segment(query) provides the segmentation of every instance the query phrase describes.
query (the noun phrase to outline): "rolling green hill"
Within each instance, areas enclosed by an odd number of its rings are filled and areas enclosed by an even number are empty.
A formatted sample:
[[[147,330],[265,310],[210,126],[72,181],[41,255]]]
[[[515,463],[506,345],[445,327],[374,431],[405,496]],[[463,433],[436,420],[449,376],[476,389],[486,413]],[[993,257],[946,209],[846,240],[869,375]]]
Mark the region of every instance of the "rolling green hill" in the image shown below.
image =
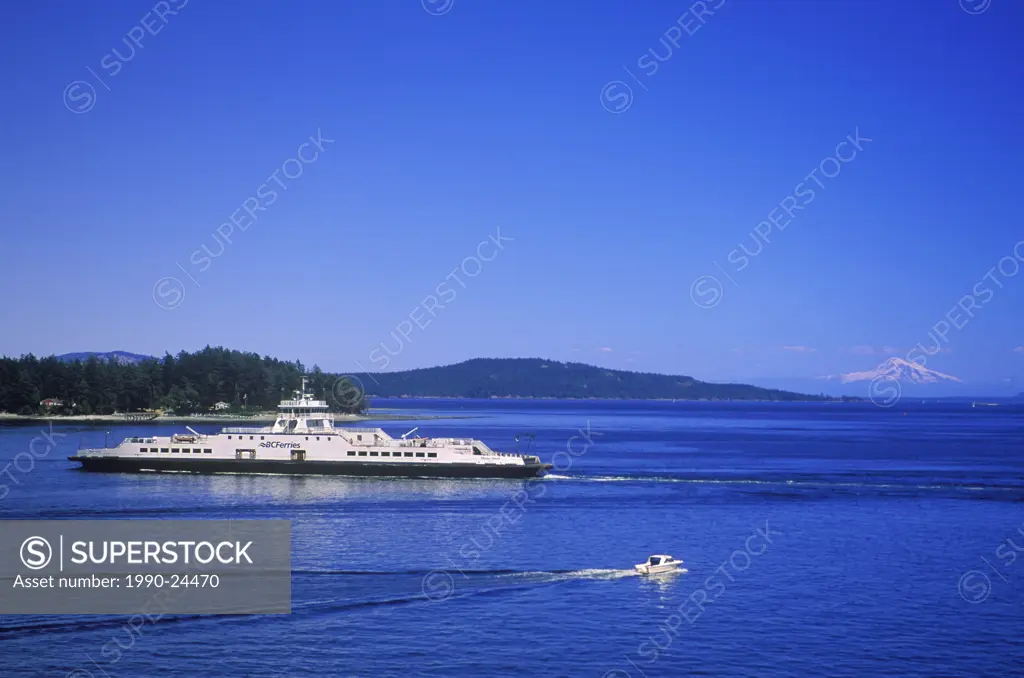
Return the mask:
[[[713,400],[820,401],[828,398],[740,384],[721,384],[698,381],[690,377],[613,370],[579,363],[569,363],[540,359],[488,359],[480,358],[452,365],[388,373],[356,374],[370,396],[447,397],[470,397],[475,398],[498,397]]]

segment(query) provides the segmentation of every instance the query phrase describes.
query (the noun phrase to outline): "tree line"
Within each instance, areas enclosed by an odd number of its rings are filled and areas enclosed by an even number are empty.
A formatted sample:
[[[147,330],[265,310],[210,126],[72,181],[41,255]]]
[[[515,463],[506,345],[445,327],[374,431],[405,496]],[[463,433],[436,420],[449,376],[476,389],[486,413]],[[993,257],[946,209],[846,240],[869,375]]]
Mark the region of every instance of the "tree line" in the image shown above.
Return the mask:
[[[227,403],[231,412],[271,410],[300,387],[302,377],[307,376],[307,390],[324,400],[337,412],[359,413],[366,409],[366,400],[360,389],[317,367],[307,370],[300,361],[290,362],[256,354],[209,346],[199,351],[131,362],[102,359],[92,356],[86,360],[63,360],[55,356],[38,358],[30,354],[19,358],[0,357],[0,411],[28,415],[43,413],[70,414],[106,414],[155,410],[184,414],[209,411],[217,402]],[[57,401],[46,406],[40,403],[45,400]]]

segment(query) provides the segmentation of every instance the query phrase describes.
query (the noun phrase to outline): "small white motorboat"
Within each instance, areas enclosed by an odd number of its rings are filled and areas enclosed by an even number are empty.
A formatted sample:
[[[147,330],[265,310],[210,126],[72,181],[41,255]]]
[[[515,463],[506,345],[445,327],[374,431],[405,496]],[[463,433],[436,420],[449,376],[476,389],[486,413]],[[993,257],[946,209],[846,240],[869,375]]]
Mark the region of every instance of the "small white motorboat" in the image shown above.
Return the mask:
[[[684,561],[675,559],[669,555],[651,555],[645,563],[635,565],[635,569],[642,574],[659,574],[669,572],[688,572],[682,566]]]

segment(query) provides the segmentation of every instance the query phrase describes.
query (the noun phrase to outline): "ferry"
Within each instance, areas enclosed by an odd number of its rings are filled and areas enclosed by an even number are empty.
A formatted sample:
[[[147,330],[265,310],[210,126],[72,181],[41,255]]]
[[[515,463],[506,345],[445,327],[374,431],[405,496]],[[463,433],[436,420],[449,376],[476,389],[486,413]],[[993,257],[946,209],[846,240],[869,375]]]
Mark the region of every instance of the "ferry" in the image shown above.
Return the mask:
[[[477,439],[410,437],[415,429],[395,439],[380,428],[338,428],[326,402],[306,392],[305,377],[301,389],[294,392],[293,399],[281,401],[273,426],[244,428],[229,427],[216,434],[205,435],[187,426],[189,433],[160,437],[130,437],[113,448],[83,449],[67,459],[80,463],[83,470],[99,472],[168,472],[456,478],[527,478],[539,476],[552,467],[535,456],[496,452]]]

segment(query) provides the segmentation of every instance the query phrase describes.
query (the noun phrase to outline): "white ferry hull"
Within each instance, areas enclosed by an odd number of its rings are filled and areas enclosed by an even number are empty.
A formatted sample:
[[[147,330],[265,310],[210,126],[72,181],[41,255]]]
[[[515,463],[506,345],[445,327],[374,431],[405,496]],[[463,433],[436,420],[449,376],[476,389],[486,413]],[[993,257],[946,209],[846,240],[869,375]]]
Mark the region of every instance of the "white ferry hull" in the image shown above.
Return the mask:
[[[141,473],[146,472],[185,472],[203,474],[232,473],[239,474],[322,475],[393,477],[476,478],[528,478],[540,475],[552,465],[539,463],[518,465],[475,463],[391,463],[352,461],[326,461],[308,460],[302,461],[255,459],[150,458],[106,456],[70,456],[69,460],[82,463],[82,470],[97,472]]]

